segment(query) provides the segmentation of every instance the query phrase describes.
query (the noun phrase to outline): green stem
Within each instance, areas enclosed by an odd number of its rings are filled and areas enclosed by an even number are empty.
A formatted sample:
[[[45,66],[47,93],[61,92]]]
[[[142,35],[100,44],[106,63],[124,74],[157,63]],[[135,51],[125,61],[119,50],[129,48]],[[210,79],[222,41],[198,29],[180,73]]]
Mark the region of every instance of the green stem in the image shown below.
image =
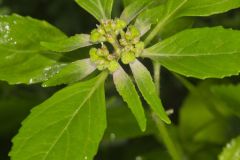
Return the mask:
[[[163,142],[168,150],[173,160],[182,160],[181,152],[178,148],[176,144],[171,137],[166,126],[165,126],[164,122],[162,122],[153,112],[153,119],[159,131],[159,135],[160,135],[163,141]],[[160,96],[160,64],[153,62],[154,66],[154,75],[155,85],[157,89],[157,92]]]

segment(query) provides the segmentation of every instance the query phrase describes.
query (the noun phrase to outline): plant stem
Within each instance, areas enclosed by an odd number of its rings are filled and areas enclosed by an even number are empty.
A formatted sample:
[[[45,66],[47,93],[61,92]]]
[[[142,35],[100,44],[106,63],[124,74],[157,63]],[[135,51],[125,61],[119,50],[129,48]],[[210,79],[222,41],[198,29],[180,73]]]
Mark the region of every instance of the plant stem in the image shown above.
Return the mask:
[[[168,130],[165,125],[164,122],[161,121],[158,116],[156,116],[153,112],[152,116],[155,123],[159,131],[159,135],[160,135],[163,141],[163,142],[168,150],[173,160],[182,160],[181,151],[179,151],[177,147],[173,141],[168,131]],[[153,62],[154,68],[154,78],[155,84],[157,91],[157,92],[160,97],[160,69],[161,67],[159,63]]]

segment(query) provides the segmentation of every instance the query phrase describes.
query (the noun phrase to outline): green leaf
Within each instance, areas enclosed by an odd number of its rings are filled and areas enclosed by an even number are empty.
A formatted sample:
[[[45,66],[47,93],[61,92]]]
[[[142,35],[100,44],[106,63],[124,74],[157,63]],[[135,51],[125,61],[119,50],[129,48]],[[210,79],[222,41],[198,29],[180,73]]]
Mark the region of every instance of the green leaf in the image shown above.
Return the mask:
[[[76,84],[66,88],[58,92],[45,102],[33,109],[30,115],[23,123],[23,125],[18,134],[13,140],[13,147],[10,155],[13,160],[24,160],[28,159],[41,160],[66,159],[77,160],[93,159],[93,157],[97,151],[98,145],[103,135],[106,125],[106,112],[104,92],[104,82],[107,75],[104,71],[101,75],[91,80]]]
[[[59,41],[53,42],[41,42],[41,45],[47,49],[51,51],[58,52],[68,52],[76,50],[80,48],[82,48],[88,46],[93,45],[90,41],[90,36],[86,34],[78,34],[76,35]]]
[[[81,80],[86,77],[90,74],[96,69],[95,65],[92,64],[89,59],[85,59],[83,60],[79,60],[71,63],[67,65],[59,71],[60,72],[56,74],[45,82],[44,82],[42,86],[46,87],[59,85],[62,84],[70,84]]]
[[[111,19],[111,15],[113,3],[115,1],[111,0],[75,0],[79,5],[91,14],[99,21],[102,19]]]
[[[25,83],[29,84],[39,82],[45,80],[46,78],[44,71],[56,64],[56,60],[50,57],[48,52],[43,49],[40,45],[40,41],[54,41],[61,40],[67,37],[60,31],[46,22],[33,19],[29,17],[23,17],[16,15],[12,15],[10,16],[0,16],[0,62],[0,79],[7,81],[11,84]],[[52,57],[55,55],[51,53]]]
[[[240,85],[221,85],[219,86],[215,86],[211,87],[211,91],[225,104],[226,104],[226,108],[224,109],[227,109],[231,111],[231,113],[239,117],[240,119],[240,93]]]
[[[145,41],[147,44],[155,37],[157,33],[163,29],[166,25],[177,18],[183,17],[186,16],[209,16],[215,14],[222,13],[230,10],[236,8],[240,7],[240,1],[238,0],[203,0],[199,1],[193,0],[166,0],[168,1],[164,4],[148,10],[147,10],[141,14],[137,20],[137,25],[142,27],[143,26],[148,27],[152,25],[153,24],[157,23],[157,25],[153,31],[150,34]]]
[[[136,1],[127,6],[122,13],[120,17],[120,19],[124,20],[128,24],[134,19],[142,12],[146,9],[152,4],[153,4],[153,1],[147,0],[142,0],[140,1]]]
[[[240,158],[240,136],[234,139],[229,143],[226,146],[221,154],[220,153],[219,160],[239,160]]]
[[[113,73],[113,77],[114,83],[119,93],[123,98],[124,101],[127,102],[128,106],[134,115],[137,120],[140,127],[142,131],[145,131],[146,127],[146,119],[143,107],[140,99],[133,83],[129,77],[126,73],[121,67],[120,69],[119,69]]]
[[[142,94],[145,99],[150,106],[151,108],[157,116],[165,122],[169,124],[171,123],[171,122],[168,116],[165,111],[160,99],[159,98],[154,84],[152,79],[151,75],[145,66],[141,64],[138,60],[136,60],[132,63],[130,63],[130,66],[134,76],[136,82],[138,87]]]
[[[238,0],[203,0],[199,1],[193,0],[188,0],[181,9],[178,13],[177,17],[188,16],[209,16],[214,14],[223,13],[236,8],[240,7],[240,1]]]
[[[209,78],[220,78],[233,75],[237,75],[240,70],[240,65],[239,61],[240,55],[240,38],[239,40],[240,33],[239,31],[228,29],[224,29],[220,27],[210,28],[193,29],[184,31],[149,48],[145,50],[144,57],[148,57],[160,63],[164,66],[170,70],[184,75],[198,78],[202,79]]]

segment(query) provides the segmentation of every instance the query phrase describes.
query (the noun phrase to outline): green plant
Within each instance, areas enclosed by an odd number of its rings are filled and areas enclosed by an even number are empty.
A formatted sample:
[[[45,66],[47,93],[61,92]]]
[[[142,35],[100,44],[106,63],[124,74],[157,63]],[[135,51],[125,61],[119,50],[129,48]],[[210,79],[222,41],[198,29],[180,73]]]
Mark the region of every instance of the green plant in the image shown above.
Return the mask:
[[[39,106],[35,107],[24,123],[17,136],[13,140],[13,147],[10,153],[11,158],[19,160],[32,159],[36,160],[71,159],[81,160],[92,159],[96,153],[100,142],[107,126],[104,84],[108,76],[111,75],[117,90],[133,113],[142,131],[146,131],[147,121],[146,114],[138,93],[132,80],[123,68],[129,65],[139,91],[151,108],[151,115],[159,130],[159,133],[171,156],[175,160],[183,159],[184,155],[183,151],[177,147],[164,123],[171,124],[159,98],[160,64],[172,71],[188,77],[193,77],[201,79],[212,78],[221,78],[233,75],[238,75],[240,71],[240,65],[239,61],[240,55],[239,39],[240,31],[220,27],[187,29],[181,32],[184,28],[178,26],[178,22],[185,21],[185,17],[202,16],[208,16],[240,7],[240,0],[204,0],[200,1],[192,0],[169,0],[164,2],[149,0],[139,0],[125,3],[129,4],[123,11],[119,18],[112,19],[111,15],[113,0],[75,0],[79,5],[95,17],[100,22],[96,29],[92,30],[91,34],[79,34],[69,37],[46,22],[16,15],[6,16],[0,16],[0,79],[6,81],[10,84],[28,84],[41,83],[44,88],[64,84],[69,85],[58,92]],[[88,52],[83,54],[84,59],[68,59],[67,53],[83,48],[88,48]],[[149,58],[153,60],[154,68],[154,81],[148,69],[140,62],[140,58]],[[177,76],[193,93],[197,89],[181,77]],[[199,89],[196,94],[204,95],[211,94],[206,91],[199,92]],[[167,30],[172,27],[180,33],[175,34],[172,30]],[[163,41],[158,37],[164,37]]]

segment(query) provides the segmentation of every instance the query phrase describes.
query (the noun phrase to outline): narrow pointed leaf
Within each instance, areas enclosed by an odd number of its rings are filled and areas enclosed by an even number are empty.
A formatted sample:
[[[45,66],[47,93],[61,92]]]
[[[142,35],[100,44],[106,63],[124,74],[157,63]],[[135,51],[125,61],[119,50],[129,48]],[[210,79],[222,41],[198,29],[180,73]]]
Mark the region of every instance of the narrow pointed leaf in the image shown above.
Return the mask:
[[[119,93],[123,98],[124,101],[127,102],[128,106],[131,110],[137,120],[140,127],[142,131],[145,131],[146,127],[146,119],[143,107],[141,101],[133,83],[129,77],[126,73],[121,67],[120,69],[119,69],[113,73],[113,77],[114,83]]]
[[[113,3],[115,1],[111,0],[75,0],[79,5],[91,14],[98,20],[100,21],[102,19],[111,19],[111,15]]]
[[[142,12],[146,9],[152,4],[153,4],[153,1],[149,0],[143,0],[139,1],[136,1],[127,6],[122,13],[120,17],[123,20],[128,24],[134,19]]]
[[[150,106],[153,111],[157,114],[160,119],[169,124],[171,123],[171,122],[165,111],[160,99],[159,98],[154,84],[151,76],[149,72],[145,66],[141,64],[138,60],[135,60],[134,62],[130,64],[131,69],[133,73],[134,77],[138,87],[142,94],[144,98]]]
[[[62,68],[59,72],[45,82],[44,82],[42,86],[46,87],[59,85],[62,84],[70,84],[81,80],[86,77],[90,74],[96,69],[95,65],[91,63],[89,59],[85,59],[83,60],[79,60],[71,63]]]
[[[18,134],[13,140],[13,147],[10,155],[12,160],[24,160],[28,159],[41,160],[52,160],[56,159],[67,160],[78,160],[93,159],[93,156],[97,153],[98,145],[103,135],[106,125],[106,118],[104,90],[104,81],[106,77],[106,73],[105,73],[91,80],[73,85],[58,92],[45,102],[33,109],[30,115],[23,123],[23,125]]]
[[[44,21],[40,21],[29,17],[22,17],[18,15],[12,15],[10,16],[0,16],[0,65],[0,80],[4,80],[9,82],[10,84],[27,83],[34,83],[45,80],[44,70],[48,70],[48,68],[56,64],[56,60],[46,55],[50,54],[40,46],[40,41],[55,41],[60,40],[66,38],[64,34],[56,28]],[[51,54],[53,57],[54,55],[52,52]]]
[[[182,74],[182,75],[194,77],[202,79],[209,78],[220,78],[233,75],[237,75],[240,71],[240,44],[239,46],[240,40],[240,32],[236,30],[226,29],[219,27],[213,28],[207,28],[193,29],[184,31],[149,48],[145,50],[144,57],[148,57],[160,63],[167,68],[172,71]]]
[[[60,52],[68,52],[76,50],[80,48],[82,48],[88,46],[93,45],[90,41],[90,36],[86,34],[78,34],[76,35],[59,41],[53,42],[41,42],[41,45],[47,49],[51,51]]]
[[[220,153],[219,160],[239,160],[240,158],[240,136],[234,139],[229,143],[226,146],[221,154]]]

